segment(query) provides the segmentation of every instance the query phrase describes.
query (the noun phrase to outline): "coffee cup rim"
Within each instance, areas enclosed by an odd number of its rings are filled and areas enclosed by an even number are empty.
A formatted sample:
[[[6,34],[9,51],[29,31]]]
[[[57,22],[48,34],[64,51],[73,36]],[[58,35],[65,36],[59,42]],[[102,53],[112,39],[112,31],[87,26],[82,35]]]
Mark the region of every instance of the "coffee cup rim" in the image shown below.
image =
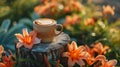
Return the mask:
[[[56,21],[54,19],[46,18],[39,18],[41,19],[37,19],[32,22],[36,25],[38,24],[34,23],[39,20],[51,20],[53,22],[50,24],[39,24],[39,26],[51,26],[56,24]]]

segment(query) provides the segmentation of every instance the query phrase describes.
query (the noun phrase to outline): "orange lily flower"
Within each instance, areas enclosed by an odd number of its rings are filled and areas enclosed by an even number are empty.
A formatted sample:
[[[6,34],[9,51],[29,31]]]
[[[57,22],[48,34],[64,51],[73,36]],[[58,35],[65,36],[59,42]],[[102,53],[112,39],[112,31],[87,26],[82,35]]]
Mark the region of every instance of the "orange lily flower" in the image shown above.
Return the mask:
[[[110,49],[108,48],[110,47],[106,46],[103,47],[102,43],[98,43],[93,46],[93,51],[97,52],[99,55],[107,53],[106,52],[106,50]]]
[[[85,56],[87,56],[86,59],[85,59],[88,64],[91,65],[94,63],[94,51],[86,45],[85,46],[85,50],[88,52],[85,54],[89,54]]]
[[[112,15],[116,14],[114,13],[115,7],[112,7],[109,5],[106,6],[103,6],[103,15],[107,14],[108,15],[112,14]]]
[[[12,66],[16,63],[14,62],[12,62],[10,58],[6,56],[3,56],[2,61],[3,59],[3,63],[0,64],[6,67],[14,67]]]
[[[70,10],[71,10],[69,6],[64,6],[63,11],[65,13],[70,12]]]
[[[32,31],[31,33],[30,31],[30,35],[27,30],[28,29],[23,29],[23,35],[18,33],[19,34],[15,34],[15,35],[19,41],[18,45],[17,43],[17,48],[22,47],[20,46],[24,45],[24,47],[31,49],[34,44],[36,44],[40,43],[40,39],[36,38],[36,32]]]
[[[95,58],[96,62],[97,60],[101,61],[101,65],[102,63],[101,67],[115,67],[116,63],[117,65],[117,60],[113,59],[114,60],[109,60],[109,61],[105,59],[107,58],[103,55],[99,55]],[[100,66],[100,65],[99,64],[99,66]]]
[[[88,25],[94,25],[95,22],[93,18],[88,18],[85,22],[84,24],[87,26]]]
[[[83,10],[82,9],[82,4],[80,2],[73,0],[71,0],[70,3],[70,7],[73,7],[71,9],[79,11]]]
[[[38,15],[47,16],[51,15],[49,16],[53,15],[52,16],[56,14],[58,11],[58,7],[57,0],[50,0],[52,1],[47,0],[43,0],[43,3],[45,4],[41,4],[35,7],[34,10]]]
[[[68,57],[68,66],[70,67],[74,66],[75,63],[79,64],[80,66],[84,66],[85,64],[83,60],[81,60],[86,58],[86,52],[84,52],[84,47],[83,46],[77,47],[76,41],[75,43],[74,41],[70,44],[72,45],[68,44],[68,52],[64,52],[63,55],[64,57]]]
[[[74,23],[74,22],[71,16],[66,16],[66,23],[70,25],[73,25]]]
[[[66,16],[66,19],[64,23],[62,24],[66,27],[70,27],[68,26],[74,25],[78,23],[80,23],[81,19],[77,14],[73,14],[73,16]]]
[[[3,51],[4,53],[4,49],[2,45],[0,45],[0,59],[2,56]]]
[[[80,23],[81,19],[79,15],[75,14],[73,14],[73,19],[76,23]]]
[[[49,9],[50,7],[48,2],[46,5],[40,5],[35,7],[34,10],[38,15],[41,15],[46,16]]]

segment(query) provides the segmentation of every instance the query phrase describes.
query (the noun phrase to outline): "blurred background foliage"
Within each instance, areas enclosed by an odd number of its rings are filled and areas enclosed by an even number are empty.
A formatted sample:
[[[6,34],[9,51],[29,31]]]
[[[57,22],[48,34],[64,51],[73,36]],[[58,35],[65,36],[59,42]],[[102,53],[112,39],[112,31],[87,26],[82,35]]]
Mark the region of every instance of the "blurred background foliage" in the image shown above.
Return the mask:
[[[38,0],[28,0],[30,1],[24,0],[0,0],[0,22],[4,21],[2,20],[8,18],[12,20],[13,21],[17,21],[21,18],[27,18],[25,17],[30,18],[30,16],[33,11],[34,6],[38,3]]]
[[[103,15],[103,9],[101,6],[91,3],[91,0],[76,0],[78,1],[72,0],[69,1],[65,0],[50,0],[52,1],[46,0],[6,0],[0,0],[0,44],[1,44],[4,46],[5,50],[11,49],[14,53],[14,45],[16,41],[16,39],[14,35],[16,33],[21,33],[23,28],[27,28],[30,30],[28,31],[33,30],[33,22],[35,19],[42,18],[51,18],[56,20],[59,24],[63,24],[64,26],[64,32],[68,34],[71,38],[71,42],[73,40],[77,42],[79,45],[83,45],[85,44],[90,45],[93,43],[98,42],[102,42],[102,43],[110,46],[112,51],[105,55],[110,59],[112,56],[114,59],[118,59],[118,67],[120,64],[120,24],[120,19],[118,19],[113,22],[109,23],[108,20],[112,15]]]

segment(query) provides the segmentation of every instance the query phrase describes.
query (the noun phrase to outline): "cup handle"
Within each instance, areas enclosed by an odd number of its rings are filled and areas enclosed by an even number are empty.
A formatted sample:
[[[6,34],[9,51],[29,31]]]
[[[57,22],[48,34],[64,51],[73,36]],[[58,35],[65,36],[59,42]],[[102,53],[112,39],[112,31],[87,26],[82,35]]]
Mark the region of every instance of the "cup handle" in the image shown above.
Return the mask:
[[[59,33],[56,33],[56,37],[57,36],[62,33],[63,29],[63,25],[61,24],[57,24],[57,28],[60,27],[61,29]]]

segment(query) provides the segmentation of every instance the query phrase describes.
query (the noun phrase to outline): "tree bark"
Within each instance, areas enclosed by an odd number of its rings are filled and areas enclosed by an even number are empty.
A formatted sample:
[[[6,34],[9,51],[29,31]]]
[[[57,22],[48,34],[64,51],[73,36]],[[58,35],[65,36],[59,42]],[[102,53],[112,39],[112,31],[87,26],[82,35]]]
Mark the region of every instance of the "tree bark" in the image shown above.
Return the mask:
[[[20,67],[46,67],[44,60],[44,56],[45,54],[48,59],[49,60],[56,61],[56,60],[61,58],[63,51],[64,53],[67,49],[67,45],[70,41],[70,37],[66,34],[65,33],[61,33],[60,35],[54,37],[54,38],[53,42],[47,43],[43,43],[35,44],[31,50],[28,49],[24,47],[24,46],[18,49],[17,47],[16,50],[16,58],[18,58],[17,61],[17,66]]]

